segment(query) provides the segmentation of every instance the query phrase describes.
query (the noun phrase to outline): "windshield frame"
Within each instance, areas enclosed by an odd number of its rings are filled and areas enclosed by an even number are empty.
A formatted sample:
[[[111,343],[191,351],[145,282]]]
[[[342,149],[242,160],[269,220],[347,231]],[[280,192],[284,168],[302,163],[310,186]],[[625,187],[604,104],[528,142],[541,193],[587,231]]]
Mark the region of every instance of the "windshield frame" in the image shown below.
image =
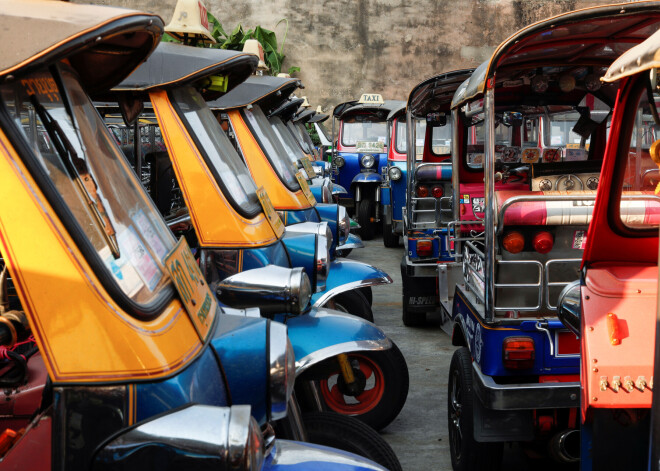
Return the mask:
[[[18,127],[4,101],[0,99],[0,121],[3,130],[23,163],[59,219],[107,293],[123,311],[140,320],[147,321],[158,317],[175,296],[175,291],[168,272],[162,272],[167,279],[148,303],[141,303],[134,300],[120,287],[68,205],[47,173],[24,134]],[[128,178],[133,180],[134,187],[138,189],[140,198],[158,217],[162,217],[146,194],[125,156],[118,147],[113,135],[93,105],[74,70],[70,68],[69,72],[87,99],[86,103],[96,115],[107,135],[107,141],[116,148],[116,155]],[[64,85],[59,64],[54,64],[42,69],[52,75],[56,82],[63,101],[68,102],[67,106],[73,106],[69,97],[70,90]],[[17,82],[23,77],[30,77],[39,71],[33,71],[16,77]],[[74,112],[74,121],[78,123]]]
[[[239,110],[240,115],[249,129],[252,136],[256,141],[281,183],[290,191],[294,193],[302,190],[295,176],[298,171],[289,157],[280,156],[277,151],[276,146],[282,147],[276,132],[272,128],[272,124],[259,105],[256,104],[249,110],[245,107]],[[263,141],[263,137],[269,138],[267,135],[261,136],[262,132],[257,132],[253,124],[246,114],[246,111],[250,111],[258,123],[260,119],[254,112],[256,110],[261,113],[265,119],[268,128],[261,128],[260,131],[271,132],[277,141],[273,142],[269,139],[269,145],[265,145]],[[293,171],[292,176],[292,180],[288,181],[281,173],[278,163],[285,165],[291,165]],[[271,156],[271,152],[267,149],[270,147],[275,152],[276,156]],[[273,159],[278,159],[277,163]],[[287,149],[280,149],[284,151]]]
[[[214,114],[203,99],[204,106],[216,126],[211,130],[204,126],[206,132],[212,131],[224,137],[227,141],[229,150],[225,149],[216,149],[219,159],[225,162],[231,152],[234,152],[238,161],[237,164],[253,182],[255,189],[254,195],[245,192],[250,206],[246,208],[236,201],[216,167],[207,151],[206,147],[202,145],[197,132],[192,126],[174,95],[174,92],[186,89],[195,89],[190,86],[168,91],[168,97],[179,118],[193,140],[194,144],[212,175],[216,183],[220,189],[224,198],[227,199],[234,210],[244,217],[250,219],[257,217],[263,210],[257,196],[257,186],[243,158],[233,146],[219,124]],[[252,195],[255,201],[249,202]]]

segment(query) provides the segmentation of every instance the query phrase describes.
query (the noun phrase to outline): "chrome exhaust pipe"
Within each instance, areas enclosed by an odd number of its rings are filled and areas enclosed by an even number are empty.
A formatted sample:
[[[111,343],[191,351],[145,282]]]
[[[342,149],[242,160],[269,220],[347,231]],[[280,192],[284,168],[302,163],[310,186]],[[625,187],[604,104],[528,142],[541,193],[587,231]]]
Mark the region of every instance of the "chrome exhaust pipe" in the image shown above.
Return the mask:
[[[555,461],[563,463],[572,463],[579,462],[580,458],[580,434],[579,430],[573,429],[569,429],[558,433],[551,439],[548,445],[548,450],[550,455]]]

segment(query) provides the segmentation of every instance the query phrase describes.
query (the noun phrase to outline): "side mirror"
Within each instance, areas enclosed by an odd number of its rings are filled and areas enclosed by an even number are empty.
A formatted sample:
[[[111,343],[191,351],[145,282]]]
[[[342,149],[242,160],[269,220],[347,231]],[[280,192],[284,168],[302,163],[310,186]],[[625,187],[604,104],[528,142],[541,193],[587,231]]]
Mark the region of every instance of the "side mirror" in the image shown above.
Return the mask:
[[[561,292],[558,299],[558,316],[561,322],[579,338],[581,335],[581,323],[580,319],[581,315],[581,298],[580,281],[574,281],[566,286]]]

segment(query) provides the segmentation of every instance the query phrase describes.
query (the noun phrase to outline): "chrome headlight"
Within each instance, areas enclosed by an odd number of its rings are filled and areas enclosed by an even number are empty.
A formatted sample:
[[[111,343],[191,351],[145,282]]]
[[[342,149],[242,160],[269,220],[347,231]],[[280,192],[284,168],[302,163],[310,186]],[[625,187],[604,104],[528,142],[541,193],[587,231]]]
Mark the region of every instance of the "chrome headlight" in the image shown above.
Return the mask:
[[[317,165],[316,164],[313,168],[315,174],[318,178],[318,176],[322,176],[324,172],[324,170],[321,166]]]
[[[346,208],[344,206],[338,205],[338,245],[341,245],[345,243],[350,233],[350,219],[347,212]]]
[[[581,292],[580,281],[578,280],[565,286],[558,297],[557,310],[559,320],[579,338],[581,337]]]
[[[361,164],[363,167],[368,169],[373,167],[375,163],[375,159],[373,155],[368,154],[361,156]]]
[[[402,176],[402,172],[400,168],[395,166],[391,166],[393,167],[390,167],[388,172],[390,180],[395,181],[399,180]]]
[[[295,354],[292,346],[287,334],[287,329],[286,325],[275,322],[270,322],[269,339],[269,385],[271,409],[271,420],[276,420],[285,417],[287,412],[287,405],[293,391],[295,380],[296,369],[295,364]]]
[[[336,166],[339,168],[344,166],[345,164],[345,159],[341,156],[336,156],[334,161]]]
[[[330,261],[330,252],[331,240],[325,236],[319,235],[317,236],[316,259],[315,265],[316,277],[316,292],[324,291],[326,287],[326,281],[329,273]]]
[[[332,201],[332,184],[329,179],[325,179],[322,188],[322,202],[325,203],[331,203]]]
[[[172,456],[177,456],[178,460],[177,464],[183,469],[196,469],[202,466],[206,469],[237,469],[249,471],[256,471],[262,469],[264,458],[264,442],[262,433],[256,421],[251,415],[251,408],[247,405],[236,405],[229,407],[218,407],[198,404],[173,411],[144,422],[126,430],[107,443],[96,455],[94,462],[98,465],[111,463],[119,469],[140,469],[147,462],[168,462]]]
[[[289,313],[296,315],[304,311],[311,298],[311,283],[303,268],[298,267],[293,269],[272,265],[244,271],[229,277],[220,282],[216,289],[216,295],[221,302],[233,308],[241,309],[257,305],[263,314]]]

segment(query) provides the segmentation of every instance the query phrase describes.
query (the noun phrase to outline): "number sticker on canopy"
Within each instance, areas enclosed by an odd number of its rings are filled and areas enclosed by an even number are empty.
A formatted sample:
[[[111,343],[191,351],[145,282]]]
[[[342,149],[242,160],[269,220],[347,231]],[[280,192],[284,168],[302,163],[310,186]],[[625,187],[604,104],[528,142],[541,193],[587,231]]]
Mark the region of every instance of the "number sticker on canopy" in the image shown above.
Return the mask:
[[[277,237],[281,237],[284,232],[284,225],[281,219],[278,214],[275,210],[273,205],[264,188],[260,187],[257,191],[257,195],[266,216]]]

